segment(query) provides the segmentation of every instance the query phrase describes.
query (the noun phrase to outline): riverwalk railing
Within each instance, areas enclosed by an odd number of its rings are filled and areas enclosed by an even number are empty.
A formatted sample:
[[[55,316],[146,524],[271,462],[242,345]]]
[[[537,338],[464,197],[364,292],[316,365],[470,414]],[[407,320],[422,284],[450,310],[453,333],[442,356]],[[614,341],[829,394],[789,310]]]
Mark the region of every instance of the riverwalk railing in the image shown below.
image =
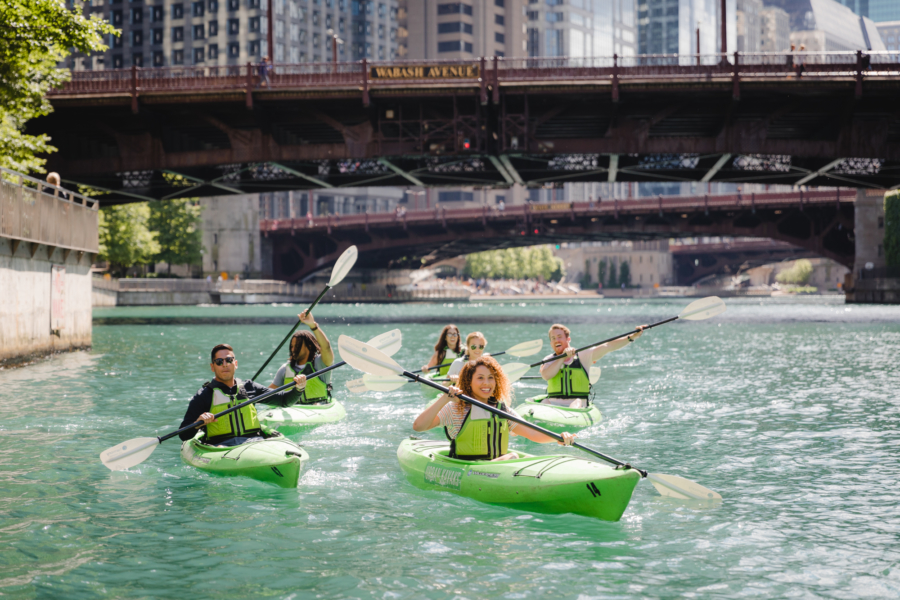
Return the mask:
[[[98,253],[99,205],[97,201],[71,191],[5,168],[0,168],[0,236],[21,242],[28,242],[77,251],[92,253]]]
[[[357,62],[277,64],[262,84],[258,65],[202,66],[114,69],[72,72],[70,81],[50,92],[51,96],[78,95],[84,96],[126,94],[136,98],[139,94],[154,93],[245,91],[340,89],[357,91],[367,98],[370,90],[403,86],[422,86],[471,85],[480,87],[483,99],[487,101],[488,87],[493,86],[494,95],[500,85],[534,82],[590,81],[594,84],[610,84],[615,92],[620,82],[685,81],[741,80],[746,79],[812,79],[851,80],[861,87],[863,79],[900,77],[900,51],[849,51],[817,52],[796,51],[768,53],[660,54],[628,56],[513,58],[498,57],[471,59],[385,62],[362,60]]]

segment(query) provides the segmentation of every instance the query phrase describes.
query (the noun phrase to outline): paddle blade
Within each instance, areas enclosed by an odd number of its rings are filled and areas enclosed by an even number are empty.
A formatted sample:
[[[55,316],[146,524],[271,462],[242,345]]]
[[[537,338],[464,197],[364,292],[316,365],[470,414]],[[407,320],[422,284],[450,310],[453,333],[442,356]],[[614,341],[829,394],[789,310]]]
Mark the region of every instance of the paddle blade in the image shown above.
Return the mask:
[[[510,383],[513,383],[519,380],[531,368],[530,365],[522,363],[509,363],[501,367],[503,371],[506,375]]]
[[[601,373],[601,367],[592,366],[589,370],[589,380],[591,385],[596,384],[600,377]]]
[[[724,301],[720,297],[712,296],[695,301],[690,304],[678,315],[679,319],[688,320],[704,320],[725,312],[726,308]]]
[[[657,490],[662,496],[685,500],[691,499],[696,500],[722,500],[721,495],[695,482],[678,476],[672,475],[649,473],[648,478]]]
[[[365,343],[344,335],[340,335],[338,342],[339,353],[342,359],[356,369],[366,373],[377,375],[387,375],[402,374],[404,369],[383,352]]]
[[[354,395],[360,395],[365,393],[369,391],[364,382],[362,378],[358,378],[347,382],[346,385],[347,389]]]
[[[355,245],[345,250],[335,263],[328,286],[333,288],[343,280],[354,265],[358,256],[358,251]]]
[[[160,443],[158,437],[145,437],[132,439],[109,448],[100,454],[101,462],[111,470],[115,471],[127,469],[141,463],[149,457]]]
[[[367,389],[372,391],[385,392],[393,391],[410,382],[407,378],[395,375],[377,375],[365,374],[362,379]]]
[[[402,342],[402,335],[400,329],[395,329],[381,334],[369,340],[367,343],[372,346],[381,351],[388,356],[392,356],[401,348]]]
[[[524,357],[533,355],[537,353],[541,350],[543,343],[543,339],[538,339],[518,344],[507,350],[506,353],[517,357]]]

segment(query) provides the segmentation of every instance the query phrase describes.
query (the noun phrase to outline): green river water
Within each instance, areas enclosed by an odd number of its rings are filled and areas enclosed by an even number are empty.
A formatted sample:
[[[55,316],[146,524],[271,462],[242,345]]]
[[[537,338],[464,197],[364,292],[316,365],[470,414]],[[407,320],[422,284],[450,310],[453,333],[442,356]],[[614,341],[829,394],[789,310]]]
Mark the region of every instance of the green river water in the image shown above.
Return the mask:
[[[101,450],[129,438],[164,434],[178,427],[190,397],[209,376],[208,349],[225,340],[237,349],[239,376],[250,377],[296,318],[297,306],[115,308],[95,311],[94,349],[60,356],[0,374],[0,596],[12,598],[190,598],[194,599],[305,598],[867,598],[900,596],[900,366],[900,306],[845,306],[841,298],[729,299],[727,313],[705,322],[679,322],[652,330],[636,343],[604,358],[597,402],[604,421],[580,433],[581,442],[651,471],[681,475],[720,492],[725,500],[718,507],[700,509],[660,497],[649,483],[642,481],[620,523],[519,512],[409,485],[399,468],[395,452],[424,403],[417,388],[353,398],[342,384],[361,375],[345,366],[334,373],[335,390],[349,411],[346,420],[314,430],[298,439],[312,456],[297,489],[283,489],[249,480],[214,477],[182,464],[177,439],[165,442],[146,462],[126,472],[110,472],[98,461]],[[546,335],[550,322],[570,323],[577,346],[677,314],[689,300],[624,301],[600,300],[582,304],[324,305],[314,313],[334,343],[342,332],[362,340],[399,326],[405,341],[395,360],[414,369],[426,361],[442,323],[484,331],[492,351]],[[512,445],[536,453],[579,452],[515,440]],[[517,385],[519,399],[538,392],[538,385]],[[271,378],[283,355],[266,370]]]

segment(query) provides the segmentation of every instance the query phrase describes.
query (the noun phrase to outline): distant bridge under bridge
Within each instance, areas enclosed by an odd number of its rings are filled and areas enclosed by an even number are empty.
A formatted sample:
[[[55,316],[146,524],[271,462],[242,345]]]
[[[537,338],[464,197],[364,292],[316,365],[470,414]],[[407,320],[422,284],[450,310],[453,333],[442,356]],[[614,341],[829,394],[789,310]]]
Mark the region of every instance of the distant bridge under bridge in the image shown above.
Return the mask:
[[[855,254],[854,231],[856,190],[836,189],[827,191],[688,197],[664,197],[623,201],[608,200],[597,203],[574,203],[510,206],[499,212],[494,206],[471,209],[411,211],[401,216],[393,214],[340,215],[317,218],[262,220],[259,229],[272,245],[275,278],[295,282],[332,265],[339,255],[352,244],[360,250],[358,265],[371,268],[404,267],[415,268],[459,255],[486,250],[563,242],[661,239],[710,236],[757,237],[777,240],[852,267]]]
[[[29,123],[29,133],[48,133],[60,151],[49,156],[48,168],[62,173],[64,181],[104,192],[104,203],[215,195],[358,186],[542,186],[585,181],[691,181],[890,188],[900,185],[900,52],[760,54],[583,58],[485,59],[473,61],[278,65],[268,85],[261,87],[253,66],[180,67],[73,72],[71,81],[49,95],[55,112]]]

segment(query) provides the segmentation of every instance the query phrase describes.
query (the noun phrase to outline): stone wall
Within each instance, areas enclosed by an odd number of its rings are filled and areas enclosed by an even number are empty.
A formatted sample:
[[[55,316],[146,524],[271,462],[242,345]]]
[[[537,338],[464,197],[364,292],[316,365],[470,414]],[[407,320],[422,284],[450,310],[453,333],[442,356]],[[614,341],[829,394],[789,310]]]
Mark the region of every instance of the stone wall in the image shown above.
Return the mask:
[[[15,241],[0,237],[0,361],[91,346],[92,292],[91,271],[91,255],[38,244],[36,250],[31,243],[19,243],[14,249]],[[51,265],[65,265],[63,326],[57,335],[51,334]]]

